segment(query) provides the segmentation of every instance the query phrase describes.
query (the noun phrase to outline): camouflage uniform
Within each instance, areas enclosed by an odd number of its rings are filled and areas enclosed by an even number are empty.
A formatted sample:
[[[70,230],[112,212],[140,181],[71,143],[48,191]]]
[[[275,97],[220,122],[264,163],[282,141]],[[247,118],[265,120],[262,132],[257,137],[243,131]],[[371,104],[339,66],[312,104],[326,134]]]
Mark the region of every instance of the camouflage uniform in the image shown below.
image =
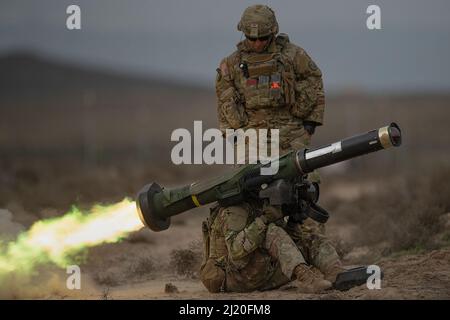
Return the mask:
[[[324,97],[321,71],[303,49],[289,42],[287,35],[279,35],[276,39],[272,40],[263,54],[252,53],[245,40],[237,44],[238,50],[223,60],[217,70],[216,85],[216,92],[218,99],[218,117],[220,129],[224,131],[228,128],[236,129],[241,128],[245,130],[249,128],[262,129],[280,129],[280,155],[294,148],[299,148],[309,144],[310,140],[302,125],[303,121],[312,121],[319,125],[323,125]],[[246,63],[253,78],[246,78],[239,66],[243,61],[256,61],[255,64]],[[279,81],[270,81],[272,76],[276,80],[280,77]],[[286,67],[273,66],[282,64]]]
[[[201,278],[207,289],[212,292],[226,291],[239,292],[246,292],[256,290],[266,290],[276,288],[287,283],[292,279],[294,268],[300,264],[304,264],[305,260],[302,254],[292,239],[281,226],[274,223],[265,223],[261,216],[263,209],[256,204],[244,203],[242,205],[223,208],[217,207],[212,210],[212,215],[208,221],[203,224],[207,254],[205,254],[202,266]]]
[[[313,122],[317,125],[323,125],[324,97],[321,71],[303,49],[289,42],[289,37],[283,33],[275,37],[278,30],[278,25],[272,10],[266,6],[255,5],[246,9],[237,29],[255,37],[273,35],[263,52],[255,53],[246,40],[240,42],[235,52],[222,60],[217,71],[216,86],[219,126],[223,132],[227,129],[279,129],[280,154],[309,145],[310,136],[303,127],[303,121]],[[324,234],[324,226],[313,221],[306,222],[302,225],[281,220],[277,226],[273,223],[266,225],[260,219],[262,205],[245,203],[240,206],[214,209],[209,220],[203,224],[205,247],[205,255],[201,276],[203,283],[212,293],[224,290],[237,292],[275,288],[292,280],[292,272],[298,264],[307,262],[326,272],[329,267],[339,261],[337,253]]]

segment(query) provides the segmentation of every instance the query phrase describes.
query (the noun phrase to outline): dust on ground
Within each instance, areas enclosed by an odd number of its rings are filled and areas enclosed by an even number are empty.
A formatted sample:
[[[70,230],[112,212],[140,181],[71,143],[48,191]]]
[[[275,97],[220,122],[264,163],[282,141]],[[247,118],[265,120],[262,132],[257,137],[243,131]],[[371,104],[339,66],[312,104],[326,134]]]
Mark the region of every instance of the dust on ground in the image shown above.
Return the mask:
[[[381,290],[370,290],[364,285],[342,292],[333,290],[320,294],[305,294],[298,291],[294,282],[276,290],[262,292],[210,294],[202,285],[198,272],[202,257],[201,223],[208,213],[208,208],[199,208],[174,217],[170,228],[162,232],[154,232],[145,228],[133,233],[120,243],[102,245],[90,249],[81,267],[83,278],[82,289],[69,291],[64,287],[66,276],[63,271],[50,266],[39,271],[39,276],[33,279],[16,279],[2,289],[2,298],[77,299],[450,299],[450,208],[445,181],[450,180],[450,170],[442,168],[419,179],[413,174],[380,181],[375,178],[343,182],[339,176],[329,180],[322,198],[323,205],[331,210],[332,216],[327,224],[327,233],[335,244],[341,257],[346,265],[371,264],[379,265],[384,274]],[[12,220],[12,215],[3,212],[3,220]],[[12,226],[20,229],[17,223]]]

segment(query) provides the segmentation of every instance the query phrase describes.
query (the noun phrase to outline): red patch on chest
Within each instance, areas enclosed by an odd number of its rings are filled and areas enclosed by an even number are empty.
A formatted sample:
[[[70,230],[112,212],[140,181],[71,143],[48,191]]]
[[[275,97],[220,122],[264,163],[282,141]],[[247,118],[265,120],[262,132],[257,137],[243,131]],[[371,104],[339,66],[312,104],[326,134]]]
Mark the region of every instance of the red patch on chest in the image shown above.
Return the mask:
[[[278,82],[272,82],[271,84],[271,88],[274,89],[280,89],[280,83]]]

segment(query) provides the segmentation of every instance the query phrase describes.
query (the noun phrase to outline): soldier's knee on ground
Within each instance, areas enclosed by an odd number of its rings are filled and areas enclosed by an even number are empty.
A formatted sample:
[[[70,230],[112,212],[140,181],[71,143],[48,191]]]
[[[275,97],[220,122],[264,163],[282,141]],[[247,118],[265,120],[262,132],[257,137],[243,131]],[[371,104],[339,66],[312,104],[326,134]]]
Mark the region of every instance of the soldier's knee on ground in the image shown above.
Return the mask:
[[[319,237],[325,237],[325,225],[321,223],[316,222],[311,219],[306,219],[302,224],[292,221],[288,221],[285,228],[290,236],[296,243],[302,247],[311,246],[309,245]]]
[[[271,257],[279,262],[281,269],[283,273],[287,278],[291,278],[293,273],[294,268],[299,264],[306,263],[304,258],[301,252],[296,245],[292,239],[284,229],[278,226],[273,223],[270,223],[266,232],[266,237],[264,245],[265,248],[269,253]]]
[[[290,236],[294,239],[297,246],[298,246],[308,262],[318,268],[321,272],[325,272],[332,265],[340,261],[340,259],[335,248],[330,240],[325,235],[324,225],[308,219],[302,224],[288,224],[288,229]]]
[[[322,239],[321,241],[315,244],[311,253],[312,259],[312,264],[317,267],[320,271],[324,273],[328,273],[331,267],[335,265],[340,264],[340,259],[335,248],[328,239]]]

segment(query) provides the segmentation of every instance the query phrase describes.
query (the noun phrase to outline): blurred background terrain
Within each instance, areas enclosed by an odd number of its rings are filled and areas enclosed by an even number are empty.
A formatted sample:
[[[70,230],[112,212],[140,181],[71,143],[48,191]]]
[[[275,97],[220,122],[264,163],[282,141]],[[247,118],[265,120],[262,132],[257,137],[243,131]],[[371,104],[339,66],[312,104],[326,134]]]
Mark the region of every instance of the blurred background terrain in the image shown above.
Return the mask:
[[[242,11],[249,3],[196,0],[189,4],[175,5],[173,1],[160,3],[136,1],[128,7],[116,1],[77,1],[82,10],[82,31],[68,31],[65,27],[67,1],[42,1],[40,7],[29,1],[1,2],[0,10],[0,239],[11,239],[38,220],[62,215],[73,205],[86,208],[98,203],[113,203],[135,195],[144,184],[154,180],[167,187],[188,183],[225,172],[226,166],[186,165],[176,166],[171,163],[170,152],[175,143],[170,141],[170,133],[177,128],[186,128],[193,132],[193,120],[202,120],[204,129],[217,127],[214,87],[215,69],[220,59],[231,52],[240,36],[234,29]],[[319,298],[450,298],[450,166],[449,162],[450,66],[449,21],[438,17],[449,13],[450,5],[444,1],[434,1],[428,5],[418,1],[381,2],[383,30],[369,32],[365,27],[365,9],[370,4],[363,1],[346,1],[339,5],[330,1],[304,2],[281,1],[273,4],[282,30],[312,55],[324,74],[326,97],[325,125],[317,129],[312,145],[324,144],[395,122],[400,125],[404,138],[402,147],[370,155],[322,170],[321,203],[333,213],[327,229],[346,264],[377,263],[385,271],[384,289],[376,292],[359,287],[343,293],[333,291]],[[172,228],[162,233],[154,233],[147,229],[135,233],[121,243],[104,245],[90,250],[82,267],[90,277],[95,293],[81,293],[81,298],[210,298],[199,281],[197,271],[201,258],[201,222],[209,212],[206,207],[175,217]],[[13,286],[0,291],[0,297],[62,298],[69,294],[48,280],[39,292]],[[297,293],[293,287],[278,292],[226,295],[222,298],[318,298]],[[203,15],[213,6],[211,17]]]

